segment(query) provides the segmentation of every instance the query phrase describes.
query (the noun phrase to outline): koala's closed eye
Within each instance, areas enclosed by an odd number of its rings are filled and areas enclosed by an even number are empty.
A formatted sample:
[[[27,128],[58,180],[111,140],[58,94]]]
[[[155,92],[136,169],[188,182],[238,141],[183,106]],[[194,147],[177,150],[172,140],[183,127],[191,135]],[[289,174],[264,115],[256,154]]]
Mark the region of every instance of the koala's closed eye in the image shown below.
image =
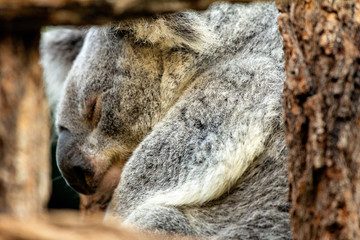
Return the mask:
[[[91,126],[95,128],[99,122],[101,117],[101,111],[102,103],[101,98],[100,96],[96,96],[91,98],[87,101],[85,108],[84,116],[86,120]]]
[[[61,125],[59,125],[58,128],[58,132],[60,133],[64,131],[69,131],[67,128]]]

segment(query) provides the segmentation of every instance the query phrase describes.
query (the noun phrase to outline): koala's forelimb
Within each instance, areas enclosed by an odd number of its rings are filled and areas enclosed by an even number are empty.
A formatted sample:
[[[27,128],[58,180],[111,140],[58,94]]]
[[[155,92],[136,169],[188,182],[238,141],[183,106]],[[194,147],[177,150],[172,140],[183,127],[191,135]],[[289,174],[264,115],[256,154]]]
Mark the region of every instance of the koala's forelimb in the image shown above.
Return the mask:
[[[220,143],[222,148],[222,152],[212,154],[207,157],[209,161],[214,163],[203,170],[193,169],[189,172],[187,179],[177,186],[172,189],[161,191],[154,196],[146,200],[145,204],[172,206],[195,205],[201,205],[209,201],[216,199],[226,192],[230,190],[252,162],[264,149],[265,137],[263,133],[264,130],[259,125],[247,126],[249,132],[245,134],[244,142],[240,140],[235,147],[233,141],[227,140],[223,143]]]

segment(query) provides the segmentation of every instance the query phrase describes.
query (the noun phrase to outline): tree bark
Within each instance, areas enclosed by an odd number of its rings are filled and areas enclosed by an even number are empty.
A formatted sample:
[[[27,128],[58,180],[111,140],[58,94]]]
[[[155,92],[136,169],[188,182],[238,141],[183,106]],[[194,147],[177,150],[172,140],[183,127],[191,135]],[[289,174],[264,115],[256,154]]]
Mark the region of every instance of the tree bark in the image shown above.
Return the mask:
[[[297,0],[278,4],[279,9],[282,13],[279,18],[279,26],[284,39],[284,48],[287,78],[284,86],[283,111],[287,144],[289,153],[288,164],[290,188],[290,198],[292,203],[291,218],[294,239],[360,239],[359,219],[360,203],[360,56],[359,48],[360,44],[360,0],[339,1]]]
[[[39,57],[38,52],[39,28],[32,32],[0,32],[0,154],[0,213],[8,213],[20,216],[27,216],[42,211],[48,199],[50,178],[49,155],[49,136],[50,132],[49,121],[49,112],[43,89],[42,75],[38,62]]]

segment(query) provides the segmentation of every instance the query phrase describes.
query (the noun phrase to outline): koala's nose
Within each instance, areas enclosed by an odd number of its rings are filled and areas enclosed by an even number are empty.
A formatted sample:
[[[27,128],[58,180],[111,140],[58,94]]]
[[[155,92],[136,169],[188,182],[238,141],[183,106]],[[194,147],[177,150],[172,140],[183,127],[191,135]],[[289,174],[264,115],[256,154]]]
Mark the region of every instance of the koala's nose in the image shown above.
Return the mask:
[[[56,153],[57,161],[58,166],[63,176],[68,184],[76,191],[83,194],[92,194],[95,192],[96,188],[92,182],[94,171],[87,160],[84,155],[78,148],[75,141],[71,135],[70,131],[66,130],[62,130],[59,135]]]

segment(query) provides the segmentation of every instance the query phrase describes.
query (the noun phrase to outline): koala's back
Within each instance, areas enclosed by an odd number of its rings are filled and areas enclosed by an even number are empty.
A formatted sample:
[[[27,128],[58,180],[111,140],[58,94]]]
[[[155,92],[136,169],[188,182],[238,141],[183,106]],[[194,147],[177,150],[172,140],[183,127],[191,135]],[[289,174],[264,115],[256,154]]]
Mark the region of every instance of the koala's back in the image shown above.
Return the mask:
[[[282,49],[282,41],[277,24],[277,11],[273,3],[243,5],[216,4],[203,14],[205,22],[218,37],[219,42],[210,55],[195,57],[196,71],[191,75],[192,79],[183,89],[177,98],[167,106],[168,110],[165,115],[137,148],[125,166],[120,183],[114,195],[109,212],[141,227],[202,236],[213,236],[230,239],[291,239],[287,198],[286,151],[282,127],[281,102],[282,87],[285,76]],[[171,58],[167,64],[177,65],[176,58]],[[174,73],[185,71],[179,66],[174,69]]]

